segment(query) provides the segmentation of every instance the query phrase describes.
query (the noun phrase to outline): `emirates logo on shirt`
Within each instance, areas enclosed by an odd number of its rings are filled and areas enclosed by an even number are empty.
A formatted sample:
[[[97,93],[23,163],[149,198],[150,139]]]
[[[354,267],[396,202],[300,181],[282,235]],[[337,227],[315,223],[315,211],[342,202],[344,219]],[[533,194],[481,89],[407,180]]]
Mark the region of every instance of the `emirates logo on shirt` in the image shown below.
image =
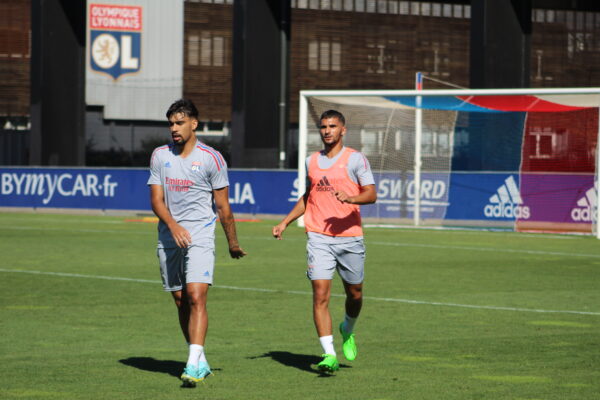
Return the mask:
[[[317,184],[316,186],[316,190],[320,192],[331,192],[335,190],[331,184],[329,182],[326,176],[323,176]]]

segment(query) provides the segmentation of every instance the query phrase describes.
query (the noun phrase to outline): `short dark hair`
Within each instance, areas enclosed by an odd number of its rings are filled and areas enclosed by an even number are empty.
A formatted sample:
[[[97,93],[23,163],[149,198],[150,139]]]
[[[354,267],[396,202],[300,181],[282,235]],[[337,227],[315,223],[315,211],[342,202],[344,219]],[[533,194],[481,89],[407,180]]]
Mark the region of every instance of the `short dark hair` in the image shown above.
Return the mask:
[[[181,113],[191,118],[198,120],[199,116],[198,110],[192,101],[188,99],[180,99],[171,104],[166,113],[167,120],[174,114]]]
[[[320,122],[324,119],[333,118],[338,118],[342,125],[345,125],[345,119],[344,115],[340,112],[336,110],[331,109],[322,113],[320,118],[319,120],[319,124],[320,126]]]

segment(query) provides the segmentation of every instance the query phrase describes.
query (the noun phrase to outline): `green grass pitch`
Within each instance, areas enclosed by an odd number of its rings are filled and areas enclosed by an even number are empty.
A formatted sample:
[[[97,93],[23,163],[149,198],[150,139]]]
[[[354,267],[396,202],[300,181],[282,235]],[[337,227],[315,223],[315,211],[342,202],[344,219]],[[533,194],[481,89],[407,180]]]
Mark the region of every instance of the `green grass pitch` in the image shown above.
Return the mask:
[[[366,228],[367,259],[364,307],[356,328],[359,357],[351,363],[342,358],[340,334],[334,333],[342,368],[333,377],[320,376],[314,368],[321,351],[312,322],[310,287],[305,275],[305,235],[301,229],[291,225],[280,242],[269,235],[274,221],[237,223],[240,244],[250,254],[242,260],[229,259],[221,228],[217,228],[217,260],[215,285],[209,292],[210,327],[205,351],[215,373],[196,389],[182,389],[178,377],[188,356],[170,296],[162,291],[156,257],[156,224],[125,221],[124,217],[1,213],[0,224],[0,399],[345,399],[377,400],[392,399],[599,399],[600,387],[600,241],[590,237],[470,231]],[[343,316],[342,285],[336,276],[330,308],[336,327]]]

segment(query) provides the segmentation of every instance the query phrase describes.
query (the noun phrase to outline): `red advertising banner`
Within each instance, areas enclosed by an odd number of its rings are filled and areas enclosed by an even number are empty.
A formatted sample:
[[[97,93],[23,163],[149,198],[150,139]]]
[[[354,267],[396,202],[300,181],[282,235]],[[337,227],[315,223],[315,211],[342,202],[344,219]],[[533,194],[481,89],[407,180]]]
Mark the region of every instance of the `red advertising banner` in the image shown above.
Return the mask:
[[[90,4],[90,11],[89,19],[90,23],[90,29],[111,30],[142,31],[142,7],[136,6],[107,5],[97,4]]]

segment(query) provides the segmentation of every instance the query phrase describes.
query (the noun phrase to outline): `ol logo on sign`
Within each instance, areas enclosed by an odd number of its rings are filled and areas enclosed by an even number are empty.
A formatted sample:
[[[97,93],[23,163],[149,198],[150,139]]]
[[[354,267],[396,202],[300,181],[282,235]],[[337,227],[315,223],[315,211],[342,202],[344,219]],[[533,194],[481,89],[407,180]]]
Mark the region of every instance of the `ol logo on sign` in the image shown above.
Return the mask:
[[[142,7],[136,6],[108,5],[100,4],[90,4],[89,12],[90,46],[90,65],[92,70],[108,74],[116,80],[122,75],[136,72],[140,70],[141,53]]]

